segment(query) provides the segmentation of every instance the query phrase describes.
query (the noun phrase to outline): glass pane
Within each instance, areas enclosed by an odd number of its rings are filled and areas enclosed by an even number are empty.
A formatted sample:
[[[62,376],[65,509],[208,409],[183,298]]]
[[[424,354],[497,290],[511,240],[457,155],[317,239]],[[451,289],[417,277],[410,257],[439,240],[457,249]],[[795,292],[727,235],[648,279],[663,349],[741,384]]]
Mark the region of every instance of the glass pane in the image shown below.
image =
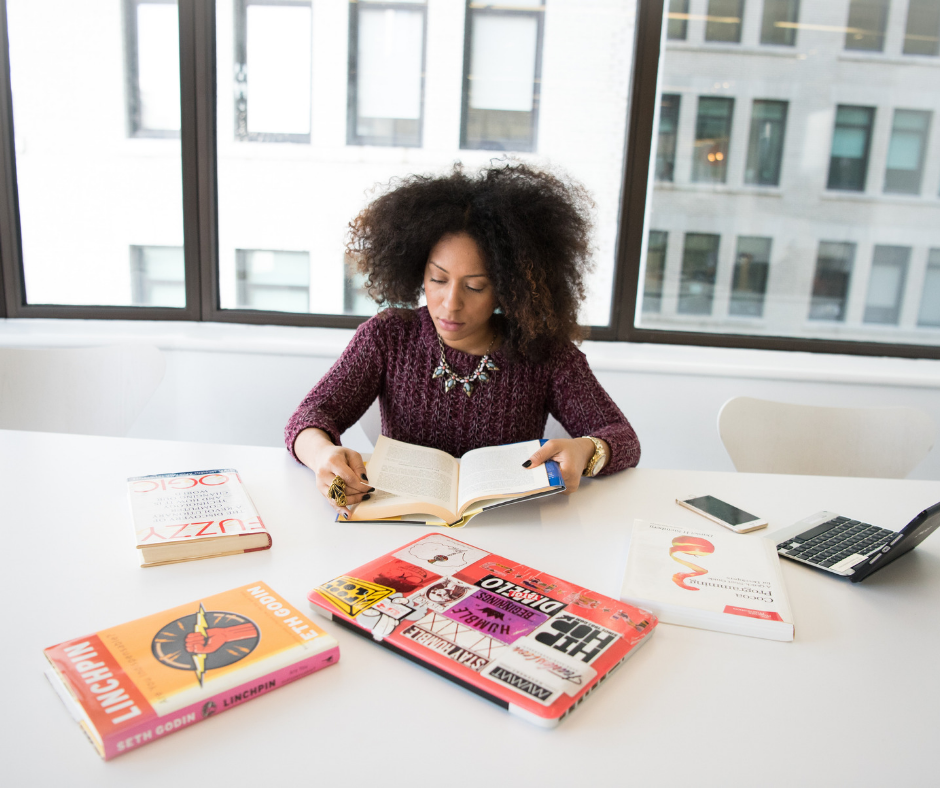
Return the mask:
[[[760,44],[792,46],[796,43],[797,22],[799,14],[799,0],[764,0],[760,40]]]
[[[183,247],[131,246],[132,302],[134,306],[185,307],[185,285],[184,252]]]
[[[689,0],[670,0],[668,10],[667,38],[671,40],[685,40],[687,35],[689,8]]]
[[[503,11],[450,1],[428,7],[421,2],[299,3],[258,3],[258,10],[304,12],[286,36],[283,27],[253,27],[248,20],[256,5],[245,0],[216,1],[218,106],[219,300],[222,308],[369,315],[379,308],[366,294],[362,276],[345,262],[347,225],[375,195],[375,187],[409,174],[442,174],[460,160],[468,170],[487,165],[494,157],[493,150],[461,147],[466,104],[477,113],[479,140],[529,140],[533,151],[514,154],[524,161],[561,168],[587,187],[595,201],[594,266],[582,315],[584,324],[609,325],[620,206],[636,0],[592,0],[588,14],[584,2],[514,2]],[[270,124],[261,131],[254,124],[256,60],[274,51],[281,70],[287,62],[311,77],[307,95],[294,101],[310,118],[308,135],[294,134],[303,127]],[[307,254],[307,280],[261,281],[250,252]],[[464,24],[469,12],[471,22],[480,17],[485,35],[468,52],[487,57],[471,75],[483,75],[471,102],[464,94]],[[351,55],[359,87],[365,85],[363,95],[348,94]],[[423,68],[418,72],[415,45],[427,41]],[[350,47],[351,35],[355,48],[365,37],[369,51],[360,58]],[[424,75],[423,107],[417,113],[418,77]],[[275,258],[275,270],[284,271],[282,258]],[[542,91],[552,99],[541,104]],[[269,40],[257,40],[266,29]]]
[[[906,1],[891,4],[882,53],[845,52],[848,20],[863,8],[884,10],[885,4],[746,2],[740,47],[718,47],[708,40],[707,22],[696,14],[715,12],[708,0],[692,3],[686,40],[677,43],[664,36],[649,200],[634,325],[648,330],[886,343],[940,345],[940,149],[936,148],[940,90],[936,58],[905,56],[904,26],[915,5]],[[792,45],[766,46],[770,19],[781,20],[795,35]]]
[[[903,50],[904,54],[934,56],[940,55],[940,0],[909,0],[908,12]]]
[[[891,0],[850,0],[844,46],[849,50],[883,51],[888,9]]]
[[[705,26],[705,40],[715,42],[741,43],[742,18],[744,5],[744,0],[708,0],[706,25]]]
[[[147,295],[138,290],[136,248],[183,247],[179,108],[178,27],[176,3],[98,0],[76,3],[69,0],[7,0],[18,189],[26,294],[28,304],[128,305],[184,306],[178,284],[170,284],[161,296],[155,282]]]
[[[350,94],[355,100],[355,132],[350,138],[350,143],[419,146],[423,96],[424,10],[361,7],[356,11],[357,5],[350,13],[357,13],[356,66],[350,82]]]

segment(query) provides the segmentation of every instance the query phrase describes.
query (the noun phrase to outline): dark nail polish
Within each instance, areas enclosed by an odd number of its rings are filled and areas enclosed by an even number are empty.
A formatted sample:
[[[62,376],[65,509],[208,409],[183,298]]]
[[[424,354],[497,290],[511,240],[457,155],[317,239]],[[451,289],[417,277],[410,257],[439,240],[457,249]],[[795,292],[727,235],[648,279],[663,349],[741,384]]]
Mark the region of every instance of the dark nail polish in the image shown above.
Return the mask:
[[[527,468],[531,466],[531,460],[526,460],[523,464],[522,462],[522,467],[523,467]]]
[[[368,482],[368,478],[367,477],[364,473],[360,475],[362,480]]]
[[[342,515],[342,517],[347,520],[349,519],[349,514],[344,512],[340,514]]]
[[[370,487],[368,491],[370,493],[375,491],[375,489],[374,487]]]
[[[371,496],[370,494],[365,494],[362,499],[363,501],[368,500],[372,497]]]

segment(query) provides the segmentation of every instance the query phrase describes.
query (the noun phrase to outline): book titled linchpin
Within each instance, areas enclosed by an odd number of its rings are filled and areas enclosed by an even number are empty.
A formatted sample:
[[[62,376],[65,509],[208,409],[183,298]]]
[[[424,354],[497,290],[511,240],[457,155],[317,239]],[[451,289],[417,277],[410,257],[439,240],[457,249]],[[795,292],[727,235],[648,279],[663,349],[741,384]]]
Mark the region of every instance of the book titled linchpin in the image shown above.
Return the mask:
[[[46,648],[44,652],[49,664],[45,674],[105,761],[167,735],[338,662],[339,646],[332,638],[261,581]]]

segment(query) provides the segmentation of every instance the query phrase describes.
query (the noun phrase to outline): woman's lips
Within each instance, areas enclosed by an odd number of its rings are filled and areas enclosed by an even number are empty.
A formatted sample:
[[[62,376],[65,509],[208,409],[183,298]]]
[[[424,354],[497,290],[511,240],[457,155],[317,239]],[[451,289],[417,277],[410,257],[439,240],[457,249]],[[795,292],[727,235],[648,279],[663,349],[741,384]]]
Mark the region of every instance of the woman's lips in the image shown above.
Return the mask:
[[[441,329],[448,331],[456,331],[460,329],[463,325],[463,323],[450,321],[440,318],[438,320]]]

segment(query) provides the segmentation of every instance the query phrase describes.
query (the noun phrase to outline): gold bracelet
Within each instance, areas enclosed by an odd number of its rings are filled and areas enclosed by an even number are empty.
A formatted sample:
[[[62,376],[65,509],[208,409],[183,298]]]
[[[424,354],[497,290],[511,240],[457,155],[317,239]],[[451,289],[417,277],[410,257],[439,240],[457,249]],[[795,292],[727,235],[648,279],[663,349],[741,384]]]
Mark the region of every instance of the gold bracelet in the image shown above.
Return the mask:
[[[597,467],[602,458],[605,458],[606,452],[603,443],[597,438],[590,436],[581,436],[592,441],[595,447],[595,451],[589,461],[587,467],[582,471],[582,476],[593,476],[602,469],[603,465]]]

